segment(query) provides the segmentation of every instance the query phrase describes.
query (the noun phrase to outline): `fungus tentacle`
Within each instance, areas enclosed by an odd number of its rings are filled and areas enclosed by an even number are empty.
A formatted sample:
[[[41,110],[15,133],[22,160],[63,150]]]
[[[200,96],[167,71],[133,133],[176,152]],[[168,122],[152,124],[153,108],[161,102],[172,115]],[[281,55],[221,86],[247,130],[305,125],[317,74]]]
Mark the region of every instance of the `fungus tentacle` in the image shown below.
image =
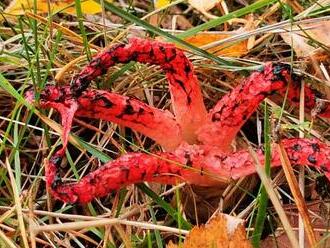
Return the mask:
[[[181,130],[174,117],[170,112],[152,107],[142,102],[137,99],[101,90],[91,90],[85,91],[78,97],[73,100],[69,87],[46,86],[40,98],[40,107],[45,108],[54,108],[60,113],[64,130],[63,133],[63,145],[66,147],[68,136],[70,130],[73,117],[84,117],[96,119],[100,119],[113,122],[120,125],[128,127],[145,135],[153,139],[167,150],[175,150],[183,140]]]
[[[96,197],[104,196],[127,185],[144,181],[151,182],[157,182],[165,184],[173,184],[182,180],[194,184],[204,186],[211,186],[237,179],[252,174],[256,172],[254,163],[252,158],[248,151],[244,150],[234,153],[224,153],[213,147],[208,146],[188,145],[183,145],[173,153],[164,152],[153,155],[141,153],[133,153],[124,155],[117,159],[109,162],[93,172],[84,177],[78,183],[62,183],[57,170],[61,162],[64,152],[59,151],[47,162],[46,171],[47,186],[55,197],[63,201],[72,203],[76,202],[85,203],[90,201]],[[320,169],[330,179],[330,147],[315,139],[289,139],[281,141],[292,165],[306,165]],[[272,167],[280,166],[281,164],[278,153],[275,149],[274,151],[271,163]],[[258,156],[261,163],[263,164],[264,156],[260,150]]]
[[[196,136],[195,131],[205,122],[207,114],[203,100],[200,87],[192,65],[188,58],[184,55],[183,51],[177,48],[172,44],[143,39],[135,38],[130,40],[128,45],[115,45],[96,55],[93,59],[79,74],[75,79],[71,87],[71,91],[75,96],[79,96],[88,86],[91,81],[100,75],[105,73],[107,69],[117,63],[127,63],[131,61],[135,61],[149,64],[158,65],[164,70],[169,81],[169,86],[174,113],[177,121],[181,126],[185,140],[191,143],[196,142]]]
[[[327,177],[330,182],[330,147],[324,143],[317,139],[290,138],[292,139],[283,139],[281,142],[288,156],[291,165],[296,166],[306,166],[313,167],[317,169]],[[227,162],[233,166],[231,173],[231,177],[235,180],[241,178],[241,177],[250,175],[256,172],[255,166],[252,162],[253,161],[248,151],[243,150],[233,154]],[[280,157],[278,150],[276,146],[273,146],[272,152],[271,167],[277,167],[281,166],[281,162]],[[260,149],[257,153],[260,161],[261,165],[264,165],[264,157],[263,153]],[[244,162],[244,160],[250,162]],[[246,157],[247,159],[243,159]]]
[[[289,85],[288,96],[288,100],[295,104],[299,104],[300,87],[301,83],[291,79],[290,72],[290,66],[283,64],[267,63],[264,67],[262,71],[258,71],[254,72],[239,85],[221,99],[209,113],[208,118],[208,122],[198,130],[198,140],[204,144],[213,144],[220,147],[224,150],[230,151],[230,145],[243,125],[255,111],[260,103],[267,97],[271,95],[275,92],[279,92],[280,94],[284,95]],[[305,85],[305,106],[306,110],[311,110],[316,107],[316,91]],[[330,117],[330,104],[323,107],[320,116],[326,117]]]

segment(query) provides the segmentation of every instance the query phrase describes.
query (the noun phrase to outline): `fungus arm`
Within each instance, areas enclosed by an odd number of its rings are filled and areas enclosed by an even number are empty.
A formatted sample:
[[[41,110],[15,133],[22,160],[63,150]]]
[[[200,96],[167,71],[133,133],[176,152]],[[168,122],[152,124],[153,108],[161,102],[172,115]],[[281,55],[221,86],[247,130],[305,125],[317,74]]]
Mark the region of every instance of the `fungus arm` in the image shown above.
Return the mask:
[[[281,141],[290,161],[291,165],[296,166],[308,166],[316,168],[320,170],[320,172],[324,173],[330,183],[330,147],[316,139],[309,139],[293,138],[291,139],[285,139]],[[231,172],[231,177],[235,179],[255,173],[256,171],[253,161],[248,151],[243,150],[228,157],[228,162],[234,165]],[[280,156],[277,149],[272,149],[272,154],[271,167],[277,167],[281,166]],[[259,150],[258,155],[261,165],[264,165],[264,157],[263,153]]]
[[[167,150],[174,150],[182,141],[182,134],[179,126],[173,116],[170,112],[154,108],[136,99],[105,91],[97,90],[89,90],[85,91],[76,99],[72,98],[69,87],[63,87],[47,86],[41,95],[40,107],[45,108],[54,108],[60,113],[64,130],[63,133],[63,145],[66,147],[68,135],[71,128],[72,121],[74,116],[81,117],[86,117],[96,119],[100,119],[113,122],[130,128],[143,134],[151,138]]]
[[[169,87],[171,95],[174,112],[177,121],[182,128],[183,135],[187,141],[191,143],[196,140],[196,136],[195,131],[205,122],[207,114],[203,100],[200,87],[194,72],[192,64],[184,54],[182,50],[178,49],[173,45],[156,41],[135,38],[130,40],[129,44],[125,45],[115,45],[110,48],[105,50],[94,57],[92,61],[83,69],[75,79],[71,87],[72,93],[76,96],[80,96],[87,87],[91,81],[100,75],[106,73],[107,69],[117,63],[126,63],[133,61],[158,65],[164,70],[169,81]]]
[[[155,182],[166,184],[174,184],[179,181],[185,181],[189,183],[204,186],[212,186],[245,176],[252,174],[256,172],[252,157],[247,150],[243,150],[235,153],[225,154],[214,150],[214,148],[188,145],[183,145],[173,153],[164,152],[153,155],[138,153],[127,154],[115,160],[109,162],[98,169],[82,178],[78,183],[62,183],[59,175],[58,168],[64,154],[63,150],[59,151],[47,162],[46,171],[46,179],[48,187],[56,198],[66,202],[74,203],[75,202],[85,203],[90,201],[96,197],[101,197],[128,185],[144,181]],[[318,168],[330,179],[330,147],[317,140],[301,139],[289,139],[282,142],[292,165],[306,165]],[[271,162],[272,168],[281,165],[278,153],[275,149]],[[260,151],[258,154],[261,164],[263,164],[264,156]]]
[[[300,83],[291,79],[289,66],[282,64],[267,63],[262,71],[254,72],[239,85],[221,99],[209,113],[208,118],[208,122],[198,130],[198,140],[205,144],[214,144],[226,151],[230,151],[230,145],[243,125],[254,112],[260,103],[267,97],[277,91],[284,95],[287,87],[289,85],[288,99],[295,104],[299,104],[300,87]],[[316,91],[305,86],[305,107],[310,110],[316,107]],[[320,112],[320,116],[326,117],[330,117],[330,103],[328,107],[326,104]]]
[[[82,178],[78,183],[62,183],[58,171],[64,153],[60,150],[48,161],[46,161],[46,182],[49,189],[54,197],[65,202],[73,203],[77,202],[84,203],[91,201],[96,197],[101,197],[106,195],[130,184],[146,181],[157,181],[157,179],[162,183],[173,184],[181,179],[176,176],[180,175],[181,167],[176,164],[180,162],[180,158],[170,153],[161,153],[162,157],[149,155],[141,153],[133,153],[124,155],[117,159],[107,163],[98,169]]]

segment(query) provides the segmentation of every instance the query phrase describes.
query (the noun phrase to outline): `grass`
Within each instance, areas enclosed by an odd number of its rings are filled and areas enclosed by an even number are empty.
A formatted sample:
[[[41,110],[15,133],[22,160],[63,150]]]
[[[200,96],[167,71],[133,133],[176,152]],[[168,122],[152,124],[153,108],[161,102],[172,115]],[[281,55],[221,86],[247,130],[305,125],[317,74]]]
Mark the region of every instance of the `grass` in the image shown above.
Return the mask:
[[[260,247],[260,242],[264,228],[267,216],[267,211],[268,201],[269,199],[265,188],[262,184],[261,186],[258,193],[257,204],[258,210],[257,215],[255,221],[255,225],[254,223],[255,228],[252,235],[252,243],[254,247]],[[270,127],[269,112],[267,104],[265,104],[264,107],[264,132],[265,154],[265,171],[267,176],[270,176],[271,153]]]
[[[295,70],[305,73],[306,81],[319,88],[327,85],[328,71],[321,66],[328,61],[305,58],[308,69],[304,67],[291,44],[286,44],[280,36],[279,29],[298,22],[304,31],[303,36],[321,50],[327,51],[326,45],[309,35],[304,28],[306,21],[316,24],[322,18],[328,18],[329,7],[304,1],[290,1],[291,5],[281,4],[277,1],[261,0],[246,6],[226,1],[230,13],[221,14],[217,7],[210,11],[220,17],[210,20],[183,1],[176,1],[160,10],[155,10],[150,1],[132,5],[132,1],[103,2],[105,15],[87,16],[82,7],[83,1],[75,0],[69,6],[75,6],[77,16],[69,16],[63,8],[42,19],[36,9],[32,7],[33,14],[17,17],[0,28],[0,121],[0,247],[164,247],[171,239],[180,243],[194,224],[205,222],[217,208],[247,221],[251,240],[254,247],[265,247],[264,237],[280,247],[284,235],[275,230],[276,226],[283,227],[294,244],[293,230],[303,229],[301,225],[288,223],[287,218],[297,219],[298,211],[288,185],[280,171],[271,172],[272,181],[265,177],[270,173],[261,174],[263,184],[253,186],[250,178],[219,189],[211,189],[198,195],[200,189],[182,185],[170,186],[150,184],[133,185],[85,205],[69,205],[53,200],[45,189],[43,160],[51,155],[61,143],[60,136],[62,131],[57,114],[51,110],[43,111],[25,101],[24,94],[29,87],[34,87],[36,99],[46,84],[53,81],[58,74],[62,82],[69,84],[73,77],[105,43],[125,42],[128,36],[151,36],[175,43],[186,50],[195,67],[198,78],[202,86],[206,104],[209,108],[245,76],[247,71],[258,68],[263,61],[280,61],[292,64]],[[67,152],[67,165],[63,169],[65,180],[76,180],[96,169],[104,163],[132,151],[156,152],[162,148],[138,133],[111,123],[82,119],[74,123]],[[283,137],[298,136],[301,130],[307,135],[329,140],[329,121],[317,119],[307,128],[300,123],[298,111],[292,111],[292,107],[282,103],[283,99],[269,98],[250,121],[237,141],[238,147],[257,146],[256,135],[265,145],[266,161],[269,166],[270,146],[274,137],[273,122],[277,122],[284,128]],[[94,87],[104,88],[126,95],[133,95],[154,106],[171,111],[167,81],[158,67],[131,63],[125,65],[117,65],[110,69],[106,76],[95,81]],[[256,25],[224,40],[214,40],[202,48],[188,42],[183,39],[202,32],[219,33],[226,30],[235,30],[252,22]],[[239,57],[217,56],[206,50],[221,44],[229,47],[248,39],[252,42],[255,37],[255,44]],[[327,247],[330,243],[327,224],[319,220],[326,219],[317,208],[313,208],[312,221],[321,225],[316,234],[325,233],[320,239],[320,247]],[[329,204],[326,199],[320,200],[314,190],[304,200],[308,205]],[[306,169],[306,189],[314,185],[317,172]],[[174,22],[179,26],[189,26],[182,32],[170,31]],[[156,26],[147,16],[161,20],[162,27]],[[255,128],[257,121],[265,123],[263,128]],[[269,228],[268,223],[271,215],[275,217]],[[281,201],[274,200],[274,196],[281,196]],[[245,142],[242,137],[246,137],[252,142]],[[76,59],[68,68],[63,67]],[[268,228],[274,231],[267,233]]]

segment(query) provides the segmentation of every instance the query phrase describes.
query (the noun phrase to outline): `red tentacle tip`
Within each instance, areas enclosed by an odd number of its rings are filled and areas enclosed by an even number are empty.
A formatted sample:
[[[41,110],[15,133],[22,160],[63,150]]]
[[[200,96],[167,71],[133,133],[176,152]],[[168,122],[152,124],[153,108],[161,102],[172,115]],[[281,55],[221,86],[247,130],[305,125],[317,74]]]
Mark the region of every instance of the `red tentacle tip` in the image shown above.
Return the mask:
[[[59,150],[49,159],[45,159],[45,169],[46,181],[47,187],[53,196],[57,199],[67,203],[74,203],[78,201],[78,197],[75,193],[73,187],[72,188],[70,184],[63,184],[62,180],[59,174],[58,169],[59,168],[63,158],[65,154],[65,150],[63,148]]]

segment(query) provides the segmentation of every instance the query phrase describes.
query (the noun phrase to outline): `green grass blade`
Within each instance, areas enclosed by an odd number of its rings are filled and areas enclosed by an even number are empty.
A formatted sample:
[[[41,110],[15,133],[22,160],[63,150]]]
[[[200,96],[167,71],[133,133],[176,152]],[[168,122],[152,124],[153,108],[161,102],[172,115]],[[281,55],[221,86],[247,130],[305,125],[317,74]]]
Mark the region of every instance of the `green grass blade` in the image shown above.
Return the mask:
[[[165,201],[154,192],[148,187],[144,184],[138,184],[139,189],[140,189],[150,197],[172,217],[175,221],[180,222],[183,229],[186,230],[190,230],[192,227],[190,223],[186,221],[180,213],[171,207],[171,205]]]
[[[116,211],[115,217],[118,218],[120,216],[122,207],[123,207],[124,201],[126,196],[128,192],[128,190],[124,188],[122,189],[120,189],[119,192],[119,199]]]
[[[30,110],[34,109],[33,108],[33,106],[27,102],[21,94],[14,88],[13,87],[2,74],[1,72],[0,75],[0,87],[1,87],[8,93],[14,97],[19,103],[24,105]]]
[[[261,0],[252,4],[232,12],[228,14],[212,20],[195,27],[192,28],[182,33],[177,35],[177,37],[182,38],[186,38],[194,35],[198,33],[199,32],[204,31],[222,24],[234,18],[237,18],[242,16],[253,12],[261,8],[273,3],[278,0]]]
[[[109,89],[115,80],[116,80],[137,63],[133,61],[128,62],[130,63],[125,64],[122,68],[117,71],[116,71],[110,75],[109,80],[108,80],[104,83],[103,88],[108,89]]]
[[[21,192],[21,167],[20,158],[19,145],[20,141],[19,136],[19,126],[17,122],[14,125],[14,137],[13,135],[15,149],[13,149],[14,155],[15,174],[15,179],[19,195]],[[21,108],[19,108],[18,112],[17,110],[16,120],[19,121],[19,117],[21,114]]]
[[[264,186],[262,185],[259,192],[258,203],[258,210],[256,219],[255,223],[255,227],[252,238],[252,242],[253,246],[257,248],[260,247],[260,241],[261,237],[264,227],[265,220],[267,215],[268,197],[268,195]],[[265,152],[265,169],[266,175],[270,176],[271,152],[270,128],[269,112],[268,114],[268,111],[267,105],[265,102],[264,109],[264,130]]]
[[[81,32],[83,39],[84,50],[86,53],[88,61],[90,61],[92,56],[90,51],[87,37],[85,27],[83,21],[84,20],[81,5],[81,1],[79,0],[75,0],[75,5],[77,17],[78,18],[79,28]]]
[[[164,247],[161,236],[159,230],[156,230],[155,228],[154,233],[156,241],[157,247],[160,248]],[[157,224],[157,219],[154,211],[152,207],[150,206],[148,207],[152,220],[153,224]]]
[[[35,50],[32,52],[34,52],[35,66],[32,66],[36,68],[36,75],[38,87],[40,85],[41,81],[41,75],[40,56],[40,45],[38,35],[38,24],[37,20],[32,20],[31,24],[32,31],[33,33]],[[34,0],[33,8],[34,14],[37,14],[37,0]],[[32,68],[31,68],[32,70],[34,69]],[[32,65],[34,65],[33,63]]]

